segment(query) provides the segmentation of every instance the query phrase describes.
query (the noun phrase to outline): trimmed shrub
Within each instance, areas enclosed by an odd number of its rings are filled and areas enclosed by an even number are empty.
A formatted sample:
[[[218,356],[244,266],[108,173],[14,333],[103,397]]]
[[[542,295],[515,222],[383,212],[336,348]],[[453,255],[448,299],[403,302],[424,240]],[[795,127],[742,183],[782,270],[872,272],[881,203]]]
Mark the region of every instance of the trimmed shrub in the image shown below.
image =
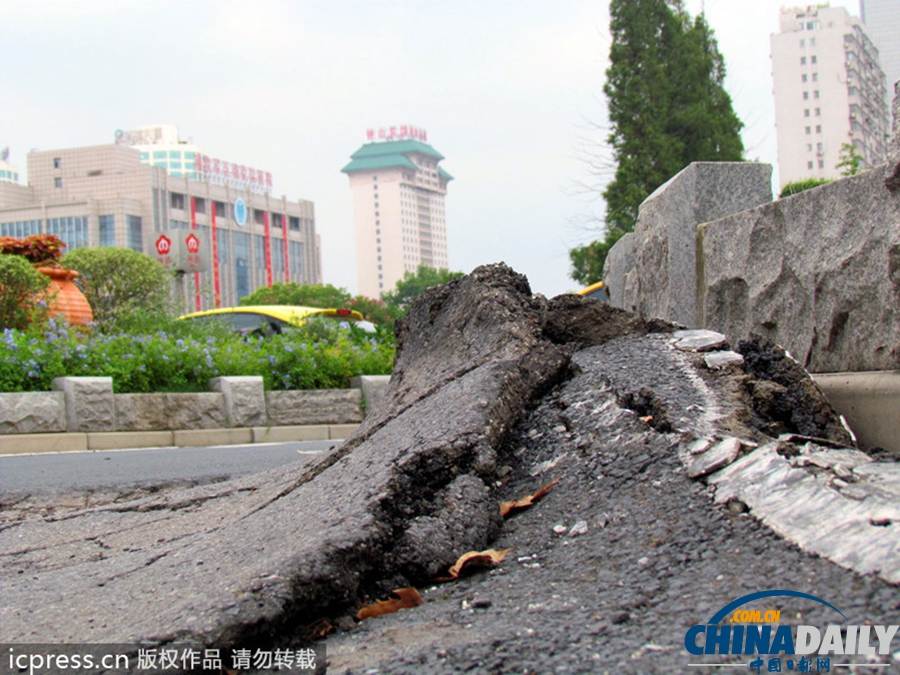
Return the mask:
[[[136,325],[152,321],[153,317],[167,315],[173,312],[171,297],[172,276],[163,265],[146,255],[129,249],[106,247],[94,248],[81,248],[66,254],[61,261],[64,266],[79,272],[82,289],[93,311],[95,324],[106,330],[127,330]]]
[[[33,322],[43,319],[46,314],[46,303],[40,296],[49,287],[49,279],[38,272],[24,256],[0,254],[0,328],[23,330]]]
[[[144,334],[89,332],[75,331],[50,319],[38,329],[33,327],[27,331],[5,330],[0,335],[0,392],[41,391],[51,390],[53,378],[64,376],[110,376],[116,393],[181,392],[208,391],[208,379],[218,376],[261,375],[266,390],[348,388],[351,376],[391,374],[395,350],[392,343],[359,329],[339,327],[332,322],[316,322],[269,337],[244,336],[216,324],[200,325],[182,321],[158,322],[158,330]]]

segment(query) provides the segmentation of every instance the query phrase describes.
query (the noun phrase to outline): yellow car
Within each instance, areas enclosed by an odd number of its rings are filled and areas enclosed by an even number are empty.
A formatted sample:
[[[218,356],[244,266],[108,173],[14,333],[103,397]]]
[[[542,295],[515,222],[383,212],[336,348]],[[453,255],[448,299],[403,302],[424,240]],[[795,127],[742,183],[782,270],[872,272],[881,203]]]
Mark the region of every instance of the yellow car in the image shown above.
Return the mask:
[[[241,306],[215,309],[191,313],[180,316],[178,320],[202,321],[227,320],[235,331],[246,334],[268,335],[282,333],[285,328],[301,326],[310,317],[321,317],[338,321],[347,324],[352,323],[370,332],[374,330],[373,324],[364,320],[362,314],[356,310],[282,305],[260,305],[256,306]]]
[[[609,302],[609,298],[608,289],[602,280],[589,286],[579,291],[578,294],[579,295],[597,300],[601,302]]]

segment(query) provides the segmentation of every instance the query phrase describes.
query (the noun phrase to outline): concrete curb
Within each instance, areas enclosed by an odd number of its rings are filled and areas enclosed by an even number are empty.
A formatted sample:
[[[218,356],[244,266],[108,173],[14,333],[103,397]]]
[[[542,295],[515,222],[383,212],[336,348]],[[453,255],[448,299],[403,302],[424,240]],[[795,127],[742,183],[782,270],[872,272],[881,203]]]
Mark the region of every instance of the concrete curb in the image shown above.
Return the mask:
[[[889,371],[828,373],[812,374],[814,380],[836,411],[844,417],[856,436],[861,449],[866,450],[879,447],[900,455],[900,370]]]
[[[336,424],[330,425],[281,426],[277,427],[251,427],[216,429],[160,431],[23,434],[0,436],[0,455],[31,454],[35,453],[125,449],[157,447],[209,446],[320,440],[344,440],[357,429],[358,424]]]

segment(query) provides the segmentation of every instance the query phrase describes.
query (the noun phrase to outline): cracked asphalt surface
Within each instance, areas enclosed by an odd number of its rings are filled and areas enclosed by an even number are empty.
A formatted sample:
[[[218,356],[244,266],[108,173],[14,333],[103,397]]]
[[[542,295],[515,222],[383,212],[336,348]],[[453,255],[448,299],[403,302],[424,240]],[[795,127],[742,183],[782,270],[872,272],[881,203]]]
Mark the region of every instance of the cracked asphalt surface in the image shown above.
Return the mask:
[[[744,656],[690,656],[684,648],[684,633],[739,596],[771,589],[788,589],[818,596],[839,609],[851,624],[900,624],[900,599],[894,586],[873,575],[861,576],[798,549],[752,517],[737,499],[718,505],[704,479],[691,479],[695,441],[741,440],[735,452],[774,440],[771,434],[800,431],[840,444],[840,422],[809,382],[776,352],[760,347],[765,363],[786,368],[777,388],[737,363],[710,371],[702,355],[677,349],[671,327],[570,295],[547,301],[531,295],[525,278],[498,264],[424,293],[400,325],[398,358],[388,396],[352,439],[317,460],[213,485],[67,505],[45,514],[29,503],[0,524],[0,624],[5,638],[25,642],[138,642],[163,645],[187,639],[206,645],[282,648],[301,646],[324,618],[339,628],[325,639],[329,673],[619,673],[754,672]],[[429,581],[466,551],[488,547],[512,549],[499,567],[436,586]],[[359,606],[409,584],[422,589],[424,605],[359,623],[352,618]],[[811,601],[779,598],[761,609],[780,608],[782,624],[836,624],[835,612]],[[501,521],[497,505],[554,483],[535,506]],[[877,663],[842,666],[836,657],[827,672],[898,673],[898,660],[885,653]],[[801,514],[815,524],[820,512]]]
[[[503,459],[512,470],[498,491],[501,499],[516,499],[558,478],[559,482],[534,506],[508,518],[492,547],[513,549],[498,567],[459,580],[422,589],[425,605],[363,622],[326,640],[330,673],[347,675],[469,673],[599,673],[618,674],[752,672],[749,656],[690,656],[683,646],[688,627],[705,622],[729,601],[752,592],[773,589],[793,589],[825,599],[845,614],[850,624],[900,624],[900,595],[895,587],[873,576],[861,577],[826,560],[809,555],[780,538],[745,512],[714,504],[705,483],[688,478],[675,450],[684,429],[662,434],[616,403],[630,377],[632,388],[652,384],[682,427],[702,424],[704,401],[684,379],[648,367],[654,357],[640,341],[627,337],[576,355],[582,372],[546,397],[518,428]],[[831,610],[809,601],[781,597],[770,604],[782,610],[782,623],[822,626],[842,621]],[[898,661],[890,656],[875,656],[882,667],[837,667],[849,659],[832,656],[829,673],[900,673]]]

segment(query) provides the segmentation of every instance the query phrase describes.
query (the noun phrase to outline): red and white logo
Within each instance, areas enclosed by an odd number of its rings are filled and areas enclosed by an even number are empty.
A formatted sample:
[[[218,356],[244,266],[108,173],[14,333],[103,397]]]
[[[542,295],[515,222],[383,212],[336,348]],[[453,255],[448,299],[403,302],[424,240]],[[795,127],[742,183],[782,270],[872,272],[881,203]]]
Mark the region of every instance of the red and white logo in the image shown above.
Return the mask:
[[[200,245],[200,241],[194,234],[190,234],[185,240],[188,250],[190,254],[195,254],[199,252]]]
[[[171,240],[164,235],[160,235],[160,237],[156,241],[155,247],[159,255],[163,256],[169,254],[171,247]]]

